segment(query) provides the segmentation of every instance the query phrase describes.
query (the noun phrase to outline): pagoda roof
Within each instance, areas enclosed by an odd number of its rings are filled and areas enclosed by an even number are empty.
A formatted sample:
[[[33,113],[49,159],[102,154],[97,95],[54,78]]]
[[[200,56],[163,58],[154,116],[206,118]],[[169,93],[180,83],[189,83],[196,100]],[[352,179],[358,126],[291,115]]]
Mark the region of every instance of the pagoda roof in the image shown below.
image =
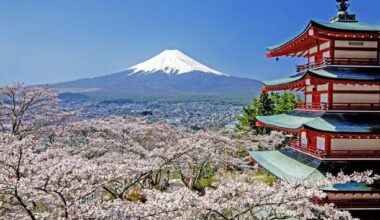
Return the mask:
[[[288,44],[289,44],[302,36],[307,33],[310,28],[312,24],[312,21],[310,21],[310,22],[306,28],[306,29],[296,36],[290,40],[286,42],[270,46],[266,48],[269,52],[274,51]]]
[[[324,191],[325,192],[362,192],[360,193],[367,192],[380,192],[380,188],[377,186],[373,185],[373,186],[363,183],[350,182],[348,183],[335,184],[332,186],[325,187],[320,189]]]
[[[321,22],[313,21],[312,19],[311,24],[317,27],[327,28],[330,29],[342,31],[349,31],[368,32],[379,32],[380,30],[380,25],[369,24],[355,21],[351,22]]]
[[[268,171],[279,178],[285,180],[300,179],[304,180],[313,177],[317,177],[324,178],[324,174],[319,171],[318,168],[322,162],[306,155],[298,154],[297,153],[297,157],[294,157],[295,154],[288,154],[288,151],[292,151],[287,149],[286,150],[276,151],[250,151],[249,153],[252,158],[263,167]]]
[[[298,130],[302,129],[304,125],[310,122],[315,120],[323,115],[323,113],[321,112],[310,112],[294,111],[294,112],[286,114],[282,114],[267,116],[257,116],[256,119],[261,122],[272,126],[294,130]]]
[[[310,75],[320,78],[336,80],[360,81],[380,82],[380,67],[338,67],[328,66],[321,69],[308,69],[306,72],[298,74],[285,78],[275,80],[267,81],[263,81],[264,84],[268,86],[274,86],[287,84],[295,82],[304,78],[305,76]]]
[[[364,23],[356,21],[332,22],[320,22],[312,20],[308,24],[306,28],[299,34],[293,38],[286,42],[272,46],[267,47],[268,52],[267,56],[270,57],[286,55],[290,55],[290,53],[295,53],[294,49],[294,45],[298,45],[297,48],[301,50],[301,48],[308,49],[311,45],[315,45],[315,38],[319,38],[317,32],[312,34],[308,31],[313,30],[317,31],[322,30],[329,31],[332,33],[340,32],[366,33],[373,34],[378,37],[380,30],[380,25],[376,25]],[[320,38],[322,39],[327,38],[326,37]],[[291,46],[293,49],[290,49]]]
[[[363,172],[368,170],[372,170],[378,174],[380,165],[379,161],[324,161],[299,152],[291,148],[284,148],[284,149],[273,151],[248,151],[249,155],[259,164],[269,172],[281,179],[286,180],[299,179],[303,180],[316,177],[319,178],[325,178],[326,174],[329,173],[336,176],[338,173],[343,172],[346,174],[350,174],[354,172]],[[326,191],[333,190],[343,190],[345,186],[341,185],[336,185],[330,188],[326,187]],[[356,186],[356,189],[352,186],[346,187],[352,190],[360,191],[360,187],[363,190],[368,190],[368,188]]]
[[[273,127],[292,130],[300,130],[304,128],[307,128],[324,132],[337,133],[380,133],[380,125],[378,121],[380,117],[380,113],[375,112],[373,113],[354,113],[350,112],[344,113],[336,113],[295,111],[291,113],[268,116],[258,116],[256,117],[258,121],[267,125]]]

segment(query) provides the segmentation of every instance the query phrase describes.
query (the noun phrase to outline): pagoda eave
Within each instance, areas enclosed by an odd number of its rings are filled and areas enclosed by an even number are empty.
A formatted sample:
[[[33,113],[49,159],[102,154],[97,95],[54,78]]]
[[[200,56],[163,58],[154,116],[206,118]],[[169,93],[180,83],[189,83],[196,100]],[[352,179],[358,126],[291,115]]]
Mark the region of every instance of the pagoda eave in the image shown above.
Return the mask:
[[[306,72],[297,74],[296,75],[281,79],[269,81],[264,81],[264,86],[262,90],[265,92],[270,91],[293,90],[297,91],[304,90],[307,85],[320,85],[328,83],[331,83],[347,85],[380,85],[380,67],[358,67],[350,68],[330,66],[327,66],[319,69],[308,69]]]
[[[286,91],[303,91],[305,90],[305,86],[307,86],[305,79],[301,79],[294,82],[286,83],[287,84],[271,85],[265,85],[262,89],[263,92]],[[369,85],[371,86],[376,85],[380,85],[380,82],[368,81],[364,81],[346,80],[332,79],[320,78],[316,78],[310,77],[309,79],[315,80],[313,81],[317,83],[314,85],[319,85],[328,83],[332,83],[346,85]],[[374,93],[379,93],[376,91],[374,91]]]
[[[342,138],[354,139],[358,139],[362,138],[366,139],[372,139],[374,138],[379,139],[380,137],[380,133],[370,134],[370,133],[344,132],[327,132],[322,130],[318,130],[314,128],[308,126],[304,126],[299,128],[294,129],[292,128],[281,127],[273,125],[267,124],[259,121],[255,123],[257,127],[268,128],[274,130],[283,132],[296,135],[300,133],[306,129],[312,131],[318,132],[320,135],[325,136],[329,135],[333,138],[339,138],[344,139]]]
[[[287,133],[296,135],[300,133],[299,132],[303,129],[299,128],[301,129],[294,129],[282,127],[272,125],[268,124],[258,121],[256,123],[257,128],[258,127],[267,128],[278,131]]]
[[[296,111],[287,114],[283,114],[267,116],[257,116],[257,121],[256,125],[260,127],[265,127],[290,133],[296,134],[306,129],[316,131],[322,135],[330,135],[337,138],[374,138],[378,139],[380,136],[380,127],[377,123],[378,118],[380,118],[380,113],[376,112],[370,113],[350,113],[352,112],[344,113],[328,113],[321,111],[310,112]],[[358,119],[360,122],[359,126],[357,123]]]
[[[295,37],[289,41],[285,43],[267,48],[268,51],[266,55],[268,57],[290,56],[295,57],[306,57],[309,53],[309,49],[319,43],[329,42],[332,39],[347,39],[370,40],[376,40],[380,39],[380,26],[374,25],[370,25],[362,23],[357,22],[353,22],[343,25],[342,22],[328,23],[323,23],[314,21],[310,21],[308,25],[305,30]]]

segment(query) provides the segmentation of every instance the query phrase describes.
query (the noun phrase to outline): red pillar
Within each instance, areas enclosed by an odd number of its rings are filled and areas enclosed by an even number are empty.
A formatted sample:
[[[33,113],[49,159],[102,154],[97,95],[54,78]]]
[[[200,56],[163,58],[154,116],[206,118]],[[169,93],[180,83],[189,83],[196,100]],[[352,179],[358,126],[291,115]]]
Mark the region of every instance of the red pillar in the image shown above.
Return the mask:
[[[326,135],[325,138],[325,150],[327,155],[329,155],[331,152],[331,135]]]
[[[330,51],[331,57],[331,64],[334,64],[335,60],[334,58],[335,54],[335,40],[333,39],[331,40],[330,41],[330,47],[331,53]]]
[[[334,108],[333,107],[333,82],[328,82],[328,104],[327,108],[330,109]]]

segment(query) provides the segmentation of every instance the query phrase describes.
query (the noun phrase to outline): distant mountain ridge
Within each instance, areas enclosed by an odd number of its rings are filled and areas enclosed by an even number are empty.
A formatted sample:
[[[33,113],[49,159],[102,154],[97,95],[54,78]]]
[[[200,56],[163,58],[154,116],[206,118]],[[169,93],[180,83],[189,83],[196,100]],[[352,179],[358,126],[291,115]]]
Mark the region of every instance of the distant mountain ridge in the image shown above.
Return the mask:
[[[256,80],[230,76],[208,67],[196,61],[177,50],[167,50],[146,61],[131,67],[123,71],[103,76],[60,83],[54,85],[60,93],[79,94],[98,100],[126,99],[136,101],[227,101],[225,102],[239,101],[246,102],[259,93],[262,83]],[[75,97],[72,95],[65,97]]]

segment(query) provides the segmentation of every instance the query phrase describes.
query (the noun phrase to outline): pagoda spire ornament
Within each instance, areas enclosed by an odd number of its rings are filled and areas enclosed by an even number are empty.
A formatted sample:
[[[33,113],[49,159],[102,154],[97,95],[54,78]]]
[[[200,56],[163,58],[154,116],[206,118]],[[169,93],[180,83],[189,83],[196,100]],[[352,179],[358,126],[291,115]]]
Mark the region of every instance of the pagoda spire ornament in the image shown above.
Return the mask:
[[[348,7],[351,5],[347,3],[349,0],[336,0],[336,2],[340,3],[337,5],[338,11],[342,13],[347,14]]]
[[[338,3],[337,7],[338,11],[338,14],[329,21],[334,22],[357,22],[356,17],[357,16],[353,14],[349,14],[347,11],[350,5],[348,2],[350,0],[336,0],[337,4]]]

